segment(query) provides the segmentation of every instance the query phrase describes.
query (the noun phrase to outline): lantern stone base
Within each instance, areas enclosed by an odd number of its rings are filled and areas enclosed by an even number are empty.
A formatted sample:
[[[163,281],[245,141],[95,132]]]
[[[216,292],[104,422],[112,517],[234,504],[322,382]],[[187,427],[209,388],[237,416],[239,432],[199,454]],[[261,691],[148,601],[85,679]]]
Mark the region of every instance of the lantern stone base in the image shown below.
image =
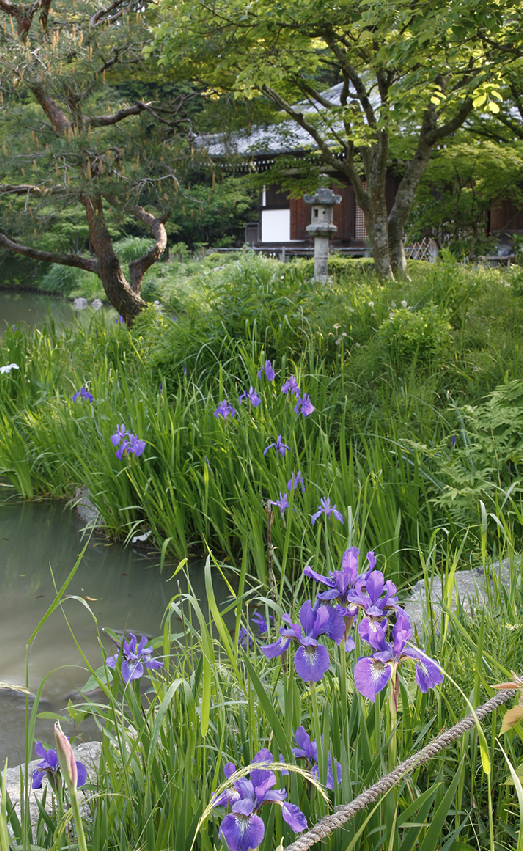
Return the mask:
[[[314,276],[315,280],[325,282],[328,276],[328,267],[329,239],[325,236],[317,236],[314,240]]]

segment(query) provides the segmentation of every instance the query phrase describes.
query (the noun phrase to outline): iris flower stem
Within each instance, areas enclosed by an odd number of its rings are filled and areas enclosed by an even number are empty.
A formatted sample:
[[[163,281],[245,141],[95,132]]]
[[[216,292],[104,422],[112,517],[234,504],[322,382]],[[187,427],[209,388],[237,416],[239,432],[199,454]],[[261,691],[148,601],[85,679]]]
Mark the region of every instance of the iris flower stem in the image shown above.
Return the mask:
[[[78,851],[87,851],[86,841],[83,826],[78,797],[76,792],[70,795],[71,799],[71,807],[75,823],[77,836],[78,847]]]
[[[340,688],[342,712],[348,711],[347,684],[346,661],[346,654],[345,649],[346,637],[345,634],[340,646]]]
[[[287,526],[280,568],[281,572],[279,595],[279,604],[282,605],[284,588],[285,571],[290,541],[290,536],[293,514],[294,490],[292,487],[289,496],[289,503],[287,517]]]
[[[388,691],[388,704],[386,712],[387,716],[387,727],[386,731],[389,742],[389,771],[393,771],[397,763],[397,693],[398,689],[397,676],[397,671],[393,671],[389,684]]]
[[[317,748],[317,754],[318,770],[320,774],[320,782],[324,783],[325,779],[321,776],[322,756],[321,725],[320,720],[316,688],[316,684],[313,680],[309,682],[311,695],[311,699],[313,714],[313,722]]]
[[[329,523],[326,515],[324,520],[325,536],[325,549],[327,570],[330,571],[332,570],[332,560],[330,551],[329,540]]]

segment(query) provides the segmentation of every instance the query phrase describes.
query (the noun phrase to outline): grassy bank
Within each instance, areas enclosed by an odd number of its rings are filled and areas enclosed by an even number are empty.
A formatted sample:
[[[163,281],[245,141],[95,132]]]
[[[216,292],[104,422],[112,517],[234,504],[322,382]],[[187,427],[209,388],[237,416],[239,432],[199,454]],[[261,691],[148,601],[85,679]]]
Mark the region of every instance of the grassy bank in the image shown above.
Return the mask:
[[[241,785],[242,776],[261,786],[255,756],[263,760],[262,770],[274,773],[273,785],[293,807],[299,808],[309,829],[340,805],[358,801],[363,791],[490,698],[493,685],[509,681],[523,663],[520,635],[523,598],[513,547],[507,542],[511,582],[504,588],[492,586],[486,608],[469,616],[462,608],[453,615],[447,607],[453,584],[449,583],[441,618],[427,606],[420,635],[397,634],[395,640],[437,665],[442,683],[426,688],[415,675],[416,658],[402,656],[394,705],[395,672],[371,700],[362,695],[357,666],[374,650],[353,627],[354,650],[346,654],[344,645],[323,635],[319,642],[329,656],[329,667],[318,681],[305,681],[299,672],[297,643],[292,642],[286,656],[266,656],[261,648],[276,640],[283,612],[295,623],[304,618],[299,603],[322,587],[300,573],[292,600],[247,591],[245,559],[241,567],[239,592],[220,613],[214,601],[209,562],[204,570],[212,624],[206,623],[193,593],[175,595],[167,608],[162,635],[138,653],[142,674],[131,680],[127,647],[120,647],[95,670],[84,660],[90,674],[85,701],[69,706],[69,718],[79,723],[87,714],[96,718],[103,743],[100,766],[79,794],[86,844],[77,846],[76,836],[66,825],[73,819],[72,799],[57,782],[57,770],[50,755],[40,765],[48,766],[47,813],[42,806],[31,828],[28,805],[30,790],[23,786],[27,804],[20,821],[8,799],[0,805],[0,834],[9,847],[120,849],[241,849],[224,827],[236,792],[249,801],[250,787]],[[522,756],[519,726],[500,737],[501,721],[510,719],[503,704],[459,734],[385,791],[371,798],[346,821],[327,826],[325,841],[333,851],[387,851],[391,848],[458,851],[522,847],[519,768]],[[269,794],[261,811],[264,827],[254,846],[266,851],[291,845],[305,826],[293,820],[290,824]],[[436,559],[434,548],[420,555],[427,586],[441,568],[451,578],[461,554],[449,549],[443,564]],[[38,695],[28,721],[27,760],[33,755],[32,721],[38,709]],[[225,611],[235,615],[231,633],[222,618]],[[61,614],[56,600],[43,621]],[[268,790],[258,789],[254,814]],[[325,561],[340,566],[327,546]],[[357,569],[365,571],[370,563],[360,556]],[[88,695],[94,686],[104,698]],[[389,609],[389,621],[402,618]],[[68,581],[60,591],[59,600],[67,593]],[[36,630],[27,649],[39,639]],[[323,561],[317,572],[328,573]],[[14,836],[7,841],[7,823]],[[260,634],[259,621],[269,629]],[[139,679],[147,678],[146,692]]]
[[[92,713],[105,739],[96,783],[88,789],[87,848],[163,848],[246,851],[229,833],[232,783],[242,802],[239,812],[253,829],[260,805],[230,765],[255,778],[252,761],[260,751],[277,787],[312,825],[338,805],[353,801],[368,786],[491,696],[492,688],[522,669],[520,621],[523,600],[518,555],[523,519],[520,482],[523,391],[519,342],[523,311],[521,271],[465,268],[446,257],[437,265],[412,264],[410,282],[380,287],[366,264],[334,267],[333,281],[322,287],[311,280],[309,263],[291,267],[249,256],[216,269],[201,265],[196,276],[181,268],[153,291],[164,307],[145,310],[131,331],[96,314],[87,330],[76,325],[59,337],[51,324],[40,333],[9,329],[1,348],[0,472],[23,496],[69,498],[78,484],[88,486],[111,535],[122,538],[145,532],[160,552],[184,556],[210,548],[227,577],[236,570],[237,589],[223,613],[215,606],[208,564],[206,584],[213,626],[206,624],[193,594],[172,597],[162,634],[142,658],[152,684],[142,704],[138,679],[130,680],[126,646],[91,673],[90,684],[104,690],[107,705],[91,698],[69,710],[74,721]],[[334,851],[522,849],[519,726],[500,737],[501,706],[425,762],[324,840]],[[507,557],[511,582],[490,587],[487,607],[477,612],[449,611],[454,571]],[[335,627],[333,606],[317,620],[301,606],[326,585],[319,578],[343,568],[359,602],[357,614]],[[396,584],[400,603],[411,581],[423,577],[428,589],[439,574],[447,578],[442,616],[427,606],[420,630],[407,629],[389,580]],[[31,835],[27,815],[19,824],[7,805],[7,818],[0,817],[0,840],[8,847],[6,820],[10,822],[18,847],[57,848],[65,844],[64,819],[41,815]],[[269,794],[258,848],[267,851],[293,843],[298,816],[291,809],[289,822]],[[275,646],[285,616],[300,627],[287,650]],[[361,554],[356,568],[346,553],[355,546]],[[231,633],[222,618],[228,612],[235,618]],[[374,551],[379,575],[369,580]],[[32,754],[31,721],[28,717],[28,756]],[[147,669],[155,656],[164,668]]]
[[[436,528],[444,528],[453,544],[467,533],[463,559],[480,559],[482,526],[499,528],[490,515],[501,509],[511,535],[519,531],[521,440],[519,425],[523,400],[519,341],[523,307],[520,269],[499,270],[459,267],[449,256],[436,265],[412,263],[410,282],[381,287],[364,264],[335,264],[333,281],[322,287],[310,279],[310,262],[293,266],[249,256],[218,268],[200,267],[198,278],[179,272],[155,291],[165,307],[144,311],[131,331],[96,314],[87,331],[75,325],[60,339],[51,325],[41,332],[8,331],[1,349],[1,363],[19,366],[1,377],[0,471],[24,496],[70,497],[77,485],[87,484],[111,534],[124,537],[149,531],[157,547],[181,557],[209,546],[233,562],[246,546],[254,573],[267,582],[267,507],[273,510],[274,571],[288,582],[306,557],[319,554],[327,539],[338,557],[348,544],[372,549],[379,539],[379,556],[396,582],[412,578],[419,569],[418,547],[427,545]],[[117,455],[111,439],[121,426],[147,443],[142,455]],[[310,521],[324,498],[343,515],[343,523],[322,515],[314,526]],[[299,397],[281,390],[291,375],[299,382]],[[306,487],[289,490],[288,481],[300,470]],[[225,418],[217,411],[224,398],[237,412]],[[297,402],[307,394],[315,410],[305,415]],[[259,405],[238,397],[251,387],[258,393]],[[266,502],[280,502],[285,495],[291,505],[283,510]],[[276,374],[269,380],[263,366],[268,359]],[[268,449],[280,437],[289,450]],[[89,395],[72,398],[84,386]]]

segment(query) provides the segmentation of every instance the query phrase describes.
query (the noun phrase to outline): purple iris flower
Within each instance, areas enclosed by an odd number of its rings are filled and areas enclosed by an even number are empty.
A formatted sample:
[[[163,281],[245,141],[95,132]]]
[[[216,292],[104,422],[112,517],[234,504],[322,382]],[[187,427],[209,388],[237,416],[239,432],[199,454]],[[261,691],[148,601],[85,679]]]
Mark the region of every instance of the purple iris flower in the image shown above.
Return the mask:
[[[133,454],[138,457],[143,454],[146,445],[146,441],[138,438],[135,434],[128,433],[130,445],[128,451],[129,454]]]
[[[264,457],[270,448],[274,447],[279,454],[284,458],[285,452],[290,450],[290,447],[282,442],[281,435],[278,435],[277,441],[273,443],[266,447],[263,453]]]
[[[256,624],[258,631],[257,639],[268,632],[270,622],[274,622],[274,617],[271,615],[268,616],[268,621],[260,612],[255,612],[250,619],[252,623]],[[256,644],[252,634],[247,627],[241,627],[239,633],[238,640],[238,644],[246,649],[247,647],[252,648]]]
[[[121,675],[123,680],[126,684],[130,681],[141,678],[145,672],[145,669],[154,670],[163,667],[163,662],[152,657],[153,648],[146,646],[147,642],[147,638],[143,636],[138,644],[134,634],[130,633],[130,640],[126,641],[123,637],[116,642],[120,650],[114,655],[105,659],[107,667],[112,669],[116,669],[121,647],[122,664],[121,665]]]
[[[369,643],[376,649],[380,649],[388,624],[387,616],[389,612],[398,611],[399,605],[396,586],[389,580],[385,581],[382,571],[373,570],[367,577],[358,579],[354,589],[348,593],[348,602],[354,604],[365,611],[365,616],[358,626],[358,630],[362,638]]]
[[[290,506],[286,494],[282,495],[280,491],[280,499],[275,501],[269,499],[267,505],[273,505],[280,508],[281,514],[283,516],[285,509]]]
[[[85,387],[83,387],[74,394],[72,399],[74,403],[78,398],[82,398],[86,400],[90,403],[92,403],[94,398],[91,393],[89,393]]]
[[[128,454],[130,447],[130,442],[125,438],[120,445],[116,452],[116,456],[118,460],[122,460],[124,454]]]
[[[271,789],[277,782],[274,772],[261,768],[257,768],[255,764],[272,762],[273,757],[268,749],[263,748],[254,757],[249,778],[243,777],[235,781],[232,788],[226,790],[214,799],[213,806],[230,806],[232,811],[222,821],[219,832],[224,838],[230,851],[246,851],[257,848],[263,840],[265,833],[264,821],[256,814],[265,803],[275,803],[281,806],[283,818],[296,833],[306,829],[307,823],[306,818],[297,806],[285,801],[287,793],[284,789]],[[225,777],[230,778],[236,770],[235,764],[229,762],[224,767]]]
[[[280,627],[281,638],[275,643],[261,647],[261,650],[267,658],[273,658],[286,652],[292,639],[298,642],[299,646],[295,654],[294,662],[296,671],[301,678],[309,682],[319,682],[330,666],[330,658],[327,648],[318,642],[319,636],[326,635],[338,644],[343,640],[345,627],[344,622],[333,607],[320,606],[317,602],[313,607],[310,601],[306,601],[300,608],[300,623],[294,625],[289,616],[285,614],[282,619],[288,624],[290,628]]]
[[[276,375],[270,360],[266,360],[262,368],[258,371],[257,376],[260,380],[264,372],[268,381],[272,381],[275,379]]]
[[[339,614],[345,618],[345,649],[347,653],[355,648],[354,640],[349,634],[358,611],[359,605],[350,599],[350,595],[358,578],[366,579],[372,572],[376,563],[374,551],[367,552],[367,558],[369,570],[359,578],[358,573],[358,566],[359,550],[356,546],[346,550],[342,557],[342,569],[329,572],[327,577],[315,572],[308,564],[304,570],[304,575],[314,579],[328,587],[318,594],[318,600],[327,601],[336,600],[338,604],[336,608]]]
[[[217,408],[214,413],[215,419],[221,417],[225,419],[229,416],[234,417],[237,411],[224,399]]]
[[[239,403],[241,404],[245,398],[249,402],[256,408],[261,404],[261,400],[256,391],[251,385],[248,391],[244,391],[239,397]]]
[[[294,409],[297,414],[301,413],[305,417],[306,417],[313,413],[315,409],[312,403],[308,394],[304,393],[302,397],[297,396],[298,401],[297,402]]]
[[[314,525],[317,519],[323,514],[328,518],[332,514],[340,521],[344,524],[344,520],[343,516],[339,510],[337,510],[336,505],[331,506],[330,502],[330,498],[321,498],[321,504],[317,511],[311,516],[311,524]]]
[[[52,787],[56,790],[56,780],[60,772],[59,760],[55,749],[45,749],[42,742],[37,742],[35,746],[35,752],[42,760],[33,772],[32,778],[32,789],[41,789],[44,772],[46,773]],[[86,783],[87,779],[87,770],[84,764],[80,762],[76,762],[78,773],[78,781],[77,786],[80,787]]]
[[[297,488],[301,486],[302,493],[305,493],[305,485],[303,477],[299,470],[296,475],[293,472],[290,479],[287,483],[287,487],[288,491],[296,490]]]
[[[313,777],[319,781],[319,771],[316,740],[311,740],[304,727],[301,726],[296,729],[295,738],[298,747],[291,749],[295,759],[306,759],[309,768]],[[330,752],[328,755],[328,763],[327,776],[325,785],[327,789],[333,789],[334,784],[333,779],[332,759]],[[340,784],[342,779],[342,769],[341,764],[334,760],[337,776],[337,783]]]
[[[118,446],[121,441],[127,433],[123,422],[120,426],[118,426],[116,431],[110,438],[112,443],[114,447]]]
[[[287,380],[282,386],[281,389],[284,394],[292,393],[296,398],[299,398],[300,392],[299,386],[297,381],[294,375],[291,375]]]
[[[358,690],[366,697],[374,702],[377,693],[386,687],[388,683],[392,679],[394,697],[396,705],[399,686],[398,671],[398,665],[405,660],[412,659],[416,664],[416,680],[419,688],[424,693],[442,682],[444,678],[443,672],[436,661],[429,658],[419,649],[405,646],[412,636],[412,631],[407,617],[401,612],[392,631],[392,645],[383,638],[377,651],[373,655],[366,657],[361,657],[356,664],[354,672],[355,684]]]
[[[365,580],[371,575],[376,563],[376,558],[373,551],[369,551],[366,556],[369,567],[365,573],[358,575],[358,561],[360,553],[358,547],[352,547],[343,552],[341,570],[329,572],[328,576],[317,573],[308,564],[304,570],[305,575],[327,586],[327,590],[318,593],[318,600],[335,600],[342,605],[349,606],[353,614],[357,613],[357,606],[348,598],[358,579]]]
[[[124,454],[133,454],[138,457],[143,454],[146,445],[146,441],[140,439],[134,434],[125,429],[124,423],[122,423],[111,437],[111,441],[114,447],[119,446],[116,452],[116,456],[118,460],[122,460]]]
[[[451,443],[452,447],[454,447],[456,443],[456,436],[454,433],[451,438]]]
[[[115,324],[125,324],[125,320],[119,313],[115,320]]]

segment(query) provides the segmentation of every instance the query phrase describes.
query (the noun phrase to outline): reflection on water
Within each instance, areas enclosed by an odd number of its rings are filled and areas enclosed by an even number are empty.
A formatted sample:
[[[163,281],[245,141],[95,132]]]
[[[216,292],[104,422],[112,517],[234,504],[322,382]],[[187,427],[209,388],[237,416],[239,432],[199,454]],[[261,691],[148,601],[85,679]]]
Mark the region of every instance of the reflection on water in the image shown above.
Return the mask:
[[[54,320],[58,330],[61,326],[69,327],[75,317],[87,328],[94,311],[90,308],[82,310],[75,309],[73,303],[64,298],[36,293],[24,292],[8,292],[0,291],[0,339],[4,336],[7,327],[25,325],[29,327],[41,327],[48,319],[50,313]],[[116,317],[116,312],[111,308],[103,308],[113,312]]]
[[[178,577],[170,581],[175,565],[165,566],[161,575],[158,568],[158,559],[93,537],[66,592],[84,600],[66,599],[43,626],[31,648],[29,659],[29,688],[34,693],[45,676],[56,668],[44,685],[42,710],[59,711],[66,705],[69,695],[85,684],[89,675],[67,625],[66,618],[89,662],[96,668],[102,663],[96,627],[156,636],[161,633],[161,620],[170,599],[178,593]],[[72,509],[56,503],[0,500],[0,681],[14,685],[24,685],[26,643],[55,597],[55,587],[60,588],[76,562],[85,542],[82,538],[82,524]],[[7,756],[11,766],[23,761],[24,737],[23,696],[0,689],[0,769]],[[191,566],[190,578],[194,591],[204,605],[204,588],[203,564]],[[38,721],[37,737],[52,741],[52,720]],[[219,574],[213,581],[218,601],[227,599],[230,592]],[[182,590],[187,590],[183,575],[179,574]],[[106,650],[115,646],[104,636]]]

